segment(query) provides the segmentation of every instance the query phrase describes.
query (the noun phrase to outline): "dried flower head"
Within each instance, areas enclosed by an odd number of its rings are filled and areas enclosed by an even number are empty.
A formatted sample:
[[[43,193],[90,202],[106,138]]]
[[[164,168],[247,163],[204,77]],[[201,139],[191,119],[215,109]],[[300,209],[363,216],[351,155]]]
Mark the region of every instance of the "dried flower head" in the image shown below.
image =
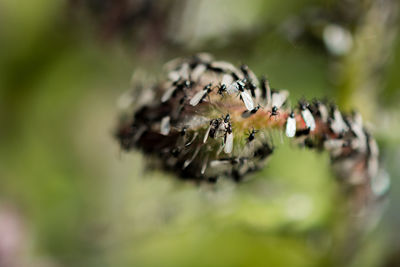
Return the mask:
[[[371,135],[365,128],[360,114],[342,114],[336,106],[322,101],[315,100],[311,103],[301,99],[296,107],[287,106],[288,91],[271,89],[268,80],[264,78],[258,79],[248,66],[243,65],[238,68],[228,62],[215,60],[208,54],[199,54],[193,57],[176,59],[166,64],[166,78],[149,88],[143,89],[133,116],[125,116],[118,128],[117,137],[124,151],[136,148],[159,159],[162,167],[175,173],[182,177],[202,180],[215,181],[221,177],[229,177],[239,182],[246,174],[262,168],[273,152],[276,137],[291,139],[302,146],[329,151],[333,165],[345,184],[368,191],[368,195],[373,191],[372,182],[377,176],[378,168],[378,147]]]

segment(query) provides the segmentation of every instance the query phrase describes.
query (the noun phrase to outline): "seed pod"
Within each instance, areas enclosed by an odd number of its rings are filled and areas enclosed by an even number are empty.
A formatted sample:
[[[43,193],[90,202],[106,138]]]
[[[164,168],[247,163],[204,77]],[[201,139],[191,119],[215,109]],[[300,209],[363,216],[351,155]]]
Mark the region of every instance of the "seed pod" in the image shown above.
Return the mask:
[[[330,115],[323,101],[315,100],[311,106],[301,100],[299,114],[294,113],[291,108],[284,105],[290,93],[286,90],[271,92],[268,82],[263,78],[260,83],[249,67],[242,65],[241,71],[228,62],[214,61],[211,56],[199,55],[193,57],[174,60],[165,68],[167,72],[164,79],[153,86],[154,99],[143,105],[137,104],[137,109],[133,116],[126,115],[118,127],[116,135],[123,149],[127,150],[137,148],[159,160],[159,166],[182,177],[208,181],[215,181],[222,176],[239,181],[247,174],[263,167],[274,150],[270,132],[279,130],[292,140],[305,147],[328,151],[332,159],[333,166],[345,185],[350,186],[363,187],[362,193],[371,197],[374,193],[371,187],[371,179],[379,173],[378,158],[378,148],[376,142],[366,130],[359,115],[348,116],[341,113],[337,107],[332,107]]]

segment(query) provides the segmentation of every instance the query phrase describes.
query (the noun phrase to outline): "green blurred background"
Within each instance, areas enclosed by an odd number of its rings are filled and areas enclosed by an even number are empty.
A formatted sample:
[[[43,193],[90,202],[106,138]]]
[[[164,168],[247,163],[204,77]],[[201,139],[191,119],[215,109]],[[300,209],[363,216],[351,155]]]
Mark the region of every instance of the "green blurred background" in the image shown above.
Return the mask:
[[[337,1],[307,0],[296,1],[260,0],[253,1],[225,0],[177,1],[123,0],[119,1],[91,0],[53,1],[49,0],[0,0],[0,266],[315,266],[400,266],[400,215],[396,204],[400,199],[399,166],[400,154],[399,137],[400,131],[399,86],[400,52],[398,14],[399,3],[395,0],[351,0]],[[329,165],[329,155],[301,149],[286,143],[280,146],[265,169],[239,186],[225,180],[215,187],[207,185],[196,186],[160,172],[145,169],[146,158],[136,152],[126,154],[121,152],[113,136],[118,117],[117,101],[120,95],[132,87],[130,79],[135,68],[157,76],[164,62],[177,56],[189,55],[201,51],[211,52],[219,59],[229,60],[236,64],[247,63],[258,75],[266,74],[274,87],[290,89],[292,104],[299,98],[327,97],[349,112],[353,107],[361,112],[380,145],[382,164],[392,179],[392,188],[381,219],[359,234],[352,230],[344,208],[345,204]]]

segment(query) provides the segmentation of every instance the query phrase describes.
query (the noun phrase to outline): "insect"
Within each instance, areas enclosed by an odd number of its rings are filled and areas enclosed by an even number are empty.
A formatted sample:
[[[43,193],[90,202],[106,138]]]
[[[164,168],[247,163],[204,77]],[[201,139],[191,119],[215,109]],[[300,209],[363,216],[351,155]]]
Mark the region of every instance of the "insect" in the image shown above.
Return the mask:
[[[348,146],[348,141],[343,139],[328,139],[330,140],[325,140],[323,144],[325,149],[329,151],[330,151],[331,156],[335,157],[335,158],[339,157],[342,153],[344,147]]]
[[[228,85],[232,84],[234,80],[233,79],[232,75],[226,74],[225,73],[222,77],[221,84],[224,85]]]
[[[220,124],[220,120],[218,119],[212,119],[210,122],[210,124],[205,134],[203,139],[203,143],[207,143],[206,142],[209,136],[211,136],[213,139],[215,136],[215,134],[217,130],[218,129]]]
[[[255,108],[250,111],[246,110],[243,112],[241,116],[243,117],[241,118],[248,118],[252,115],[256,113],[257,113],[257,111],[261,108],[262,108],[260,104],[258,104]]]
[[[230,119],[230,114],[229,113],[225,116],[224,121],[224,123],[229,123]]]
[[[195,55],[191,58],[190,66],[193,68],[195,68],[198,64],[202,64],[206,65],[210,63],[213,59],[213,56],[207,53],[199,53]]]
[[[250,90],[252,97],[256,97],[255,89],[257,88],[255,84],[250,81],[246,78],[244,79],[243,80],[244,85],[245,83],[245,88],[249,90]]]
[[[249,110],[250,111],[254,109],[254,103],[252,98],[246,90],[245,92],[245,84],[241,81],[240,80],[231,84],[227,89],[227,90],[229,94],[238,93],[240,94],[240,98],[244,103],[248,111]]]
[[[169,80],[173,81],[174,82],[178,81],[181,77],[178,71],[171,71],[168,75]]]
[[[248,66],[243,64],[240,68],[243,74],[244,74],[245,80],[244,78],[245,87],[250,90],[253,97],[256,97],[255,90],[257,87],[255,83],[256,82],[258,81],[256,76],[255,75],[248,67]]]
[[[221,120],[220,119],[217,119],[213,120],[212,126],[209,134],[212,137],[210,138],[215,138],[216,136],[216,134],[221,124]]]
[[[163,135],[168,135],[170,131],[170,116],[166,116],[162,118],[160,126],[160,133]]]
[[[203,90],[198,92],[192,97],[190,101],[190,105],[195,106],[202,102],[207,95],[211,92],[212,92],[211,83],[207,85],[203,88]]]
[[[351,118],[348,118],[348,123],[349,127],[355,138],[355,139],[352,140],[352,147],[356,150],[363,152],[363,153],[367,151],[368,146],[367,141],[367,137],[363,127],[362,116],[358,113],[354,112]]]
[[[314,105],[316,109],[316,115],[320,117],[322,122],[326,123],[328,120],[329,116],[329,112],[325,104],[324,104],[319,101],[314,101]]]
[[[168,77],[171,81],[175,82],[181,79],[184,80],[189,80],[189,73],[190,67],[188,63],[183,63],[180,67],[179,69],[169,72]]]
[[[261,107],[261,106],[259,103],[255,108],[250,111],[251,114],[255,114]]]
[[[163,95],[161,98],[161,102],[163,103],[169,100],[172,96],[178,89],[176,86],[171,86]]]
[[[287,119],[286,126],[286,130],[285,132],[287,137],[291,138],[295,136],[296,134],[296,122],[294,112],[292,111],[288,117]]]
[[[260,104],[258,104],[255,108],[250,111],[247,110],[243,112],[241,116],[243,117],[241,118],[248,118],[252,115],[256,113],[257,113],[257,111],[261,108],[262,108]]]
[[[203,73],[207,70],[207,66],[203,64],[198,64],[192,71],[190,75],[191,79],[195,81],[199,81],[198,80]]]
[[[247,79],[251,82],[257,81],[257,79],[255,75],[249,68],[247,65],[244,64],[240,66],[240,68],[246,79]]]
[[[269,80],[264,76],[262,76],[261,79],[261,96],[264,100],[264,104],[266,107],[268,109],[272,107],[271,94],[271,90]]]
[[[314,131],[316,126],[316,124],[314,118],[309,109],[309,107],[308,103],[302,102],[299,103],[299,104],[301,112],[301,115],[308,129],[309,127],[310,131]]]
[[[247,138],[247,143],[248,143],[252,142],[255,138],[255,135],[258,131],[253,128],[252,131],[249,131],[249,134]]]
[[[296,132],[295,136],[298,137],[305,136],[309,135],[310,131],[310,128],[306,128],[304,129],[296,130]]]
[[[234,79],[235,77],[235,80],[241,79],[245,78],[244,77],[237,68],[230,63],[221,61],[214,61],[208,65],[208,68],[213,71],[223,73],[231,74]]]
[[[276,116],[280,113],[278,111],[281,106],[285,103],[289,94],[287,90],[283,90],[279,91],[272,91],[271,96],[272,103],[272,107],[270,117],[272,116]]]
[[[233,135],[231,123],[228,123],[228,125],[225,130],[224,143],[224,151],[226,154],[230,154],[232,152],[233,146]]]
[[[174,82],[173,82],[171,87],[166,91],[165,92],[161,98],[161,102],[164,103],[166,102],[177,94],[177,92],[184,90],[185,88],[189,88],[192,86],[192,82],[188,80],[179,80]]]
[[[218,88],[218,92],[217,93],[222,96],[226,91],[227,93],[227,88],[225,84],[221,84]]]
[[[340,134],[345,132],[349,129],[342,116],[340,111],[336,108],[338,107],[333,106],[332,109],[332,116],[329,120],[330,127],[332,131],[336,134]]]

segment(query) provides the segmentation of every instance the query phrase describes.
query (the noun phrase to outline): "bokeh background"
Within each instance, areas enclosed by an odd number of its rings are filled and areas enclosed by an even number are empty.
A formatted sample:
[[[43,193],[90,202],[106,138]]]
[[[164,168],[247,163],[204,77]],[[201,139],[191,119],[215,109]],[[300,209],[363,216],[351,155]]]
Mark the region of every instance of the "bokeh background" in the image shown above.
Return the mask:
[[[400,200],[400,148],[399,144],[400,124],[400,80],[399,3],[395,0],[346,0],[342,1],[302,0],[294,1],[174,0],[75,0],[63,1],[41,0],[0,0],[0,266],[250,266],[400,266],[400,214],[397,204]],[[215,187],[208,185],[197,186],[160,172],[146,169],[146,158],[136,152],[126,154],[121,152],[113,137],[118,118],[118,100],[120,95],[132,88],[131,77],[135,69],[158,77],[163,62],[178,56],[190,55],[201,51],[211,52],[219,59],[228,60],[236,64],[247,63],[258,75],[267,74],[273,87],[290,89],[292,104],[299,98],[325,97],[336,102],[344,110],[356,109],[361,112],[380,145],[382,165],[391,177],[390,195],[383,208],[363,231],[353,230],[343,206],[344,201],[329,165],[329,155],[301,149],[286,143],[280,146],[265,169],[240,185],[225,181]]]

